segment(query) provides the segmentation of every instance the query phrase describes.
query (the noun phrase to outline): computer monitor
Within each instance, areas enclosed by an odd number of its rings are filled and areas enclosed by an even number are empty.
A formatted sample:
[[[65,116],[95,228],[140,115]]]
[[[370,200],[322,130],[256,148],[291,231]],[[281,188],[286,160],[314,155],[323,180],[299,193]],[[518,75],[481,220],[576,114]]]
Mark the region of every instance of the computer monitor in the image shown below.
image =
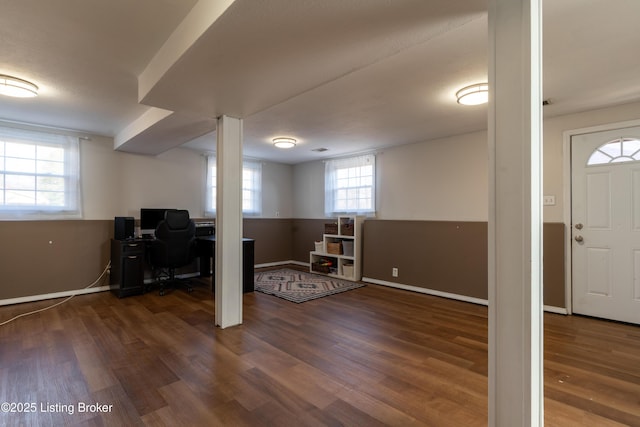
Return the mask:
[[[140,227],[142,235],[153,235],[158,224],[163,220],[165,216],[165,212],[169,210],[175,210],[177,209],[159,208],[140,208]]]

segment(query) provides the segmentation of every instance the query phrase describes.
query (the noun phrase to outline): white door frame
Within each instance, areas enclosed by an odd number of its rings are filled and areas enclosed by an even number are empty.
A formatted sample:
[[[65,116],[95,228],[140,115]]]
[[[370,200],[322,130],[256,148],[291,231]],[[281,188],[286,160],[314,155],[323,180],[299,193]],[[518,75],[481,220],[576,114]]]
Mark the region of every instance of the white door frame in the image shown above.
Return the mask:
[[[572,209],[572,196],[571,192],[572,186],[571,178],[572,174],[571,165],[571,142],[572,136],[590,133],[640,126],[640,119],[633,120],[575,129],[563,131],[563,220],[565,227],[565,237],[564,241],[565,253],[565,303],[568,314],[572,314]]]

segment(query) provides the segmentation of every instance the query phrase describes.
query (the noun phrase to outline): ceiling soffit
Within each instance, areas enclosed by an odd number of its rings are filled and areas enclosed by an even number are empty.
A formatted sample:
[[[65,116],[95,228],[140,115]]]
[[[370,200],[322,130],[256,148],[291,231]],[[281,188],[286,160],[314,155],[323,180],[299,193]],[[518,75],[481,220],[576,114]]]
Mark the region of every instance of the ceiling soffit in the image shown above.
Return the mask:
[[[224,114],[244,118],[310,90],[393,56],[409,48],[426,42],[486,14],[486,2],[463,0],[414,0],[390,3],[386,0],[347,0],[328,3],[311,0],[255,2],[251,0],[237,0],[215,19],[188,48],[174,49],[161,60],[154,58],[141,79],[140,99],[142,103],[169,110],[194,113],[214,117]],[[153,64],[163,63],[160,72],[152,70]],[[154,74],[154,79],[143,78]],[[166,44],[176,44],[170,39]],[[191,14],[199,12],[195,7]]]

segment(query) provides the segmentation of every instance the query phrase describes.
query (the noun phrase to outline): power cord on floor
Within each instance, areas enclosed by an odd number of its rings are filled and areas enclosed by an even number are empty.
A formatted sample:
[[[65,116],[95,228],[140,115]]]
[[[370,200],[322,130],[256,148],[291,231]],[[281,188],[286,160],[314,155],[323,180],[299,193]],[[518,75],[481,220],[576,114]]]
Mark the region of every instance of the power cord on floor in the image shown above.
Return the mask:
[[[19,318],[23,317],[44,311],[53,308],[62,304],[72,299],[75,295],[75,294],[65,298],[65,299],[49,306],[36,310],[18,315],[10,319],[0,323],[0,326],[3,326]],[[93,283],[82,289],[88,289],[93,287],[97,284],[100,283],[109,270],[111,266],[111,262],[109,262],[103,271],[97,279]]]

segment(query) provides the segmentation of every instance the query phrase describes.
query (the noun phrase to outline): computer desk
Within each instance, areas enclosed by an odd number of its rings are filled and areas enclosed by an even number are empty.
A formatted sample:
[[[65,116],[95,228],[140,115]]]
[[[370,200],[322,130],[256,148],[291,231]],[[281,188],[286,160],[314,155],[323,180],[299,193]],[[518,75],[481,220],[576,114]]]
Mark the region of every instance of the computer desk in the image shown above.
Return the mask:
[[[197,255],[200,259],[200,276],[205,277],[212,276],[211,287],[215,290],[215,252],[216,235],[207,235],[205,236],[196,236]],[[254,292],[254,266],[255,244],[254,239],[247,238],[243,238],[243,293]]]
[[[126,240],[111,239],[111,257],[110,288],[119,298],[144,293],[146,288],[144,283],[145,269],[149,269],[146,259],[147,248],[152,239],[135,238]],[[200,262],[200,276],[205,277],[211,277],[211,290],[215,292],[215,247],[216,237],[212,235],[196,236],[196,255]],[[255,243],[254,239],[243,238],[243,293],[254,292],[254,263]]]

